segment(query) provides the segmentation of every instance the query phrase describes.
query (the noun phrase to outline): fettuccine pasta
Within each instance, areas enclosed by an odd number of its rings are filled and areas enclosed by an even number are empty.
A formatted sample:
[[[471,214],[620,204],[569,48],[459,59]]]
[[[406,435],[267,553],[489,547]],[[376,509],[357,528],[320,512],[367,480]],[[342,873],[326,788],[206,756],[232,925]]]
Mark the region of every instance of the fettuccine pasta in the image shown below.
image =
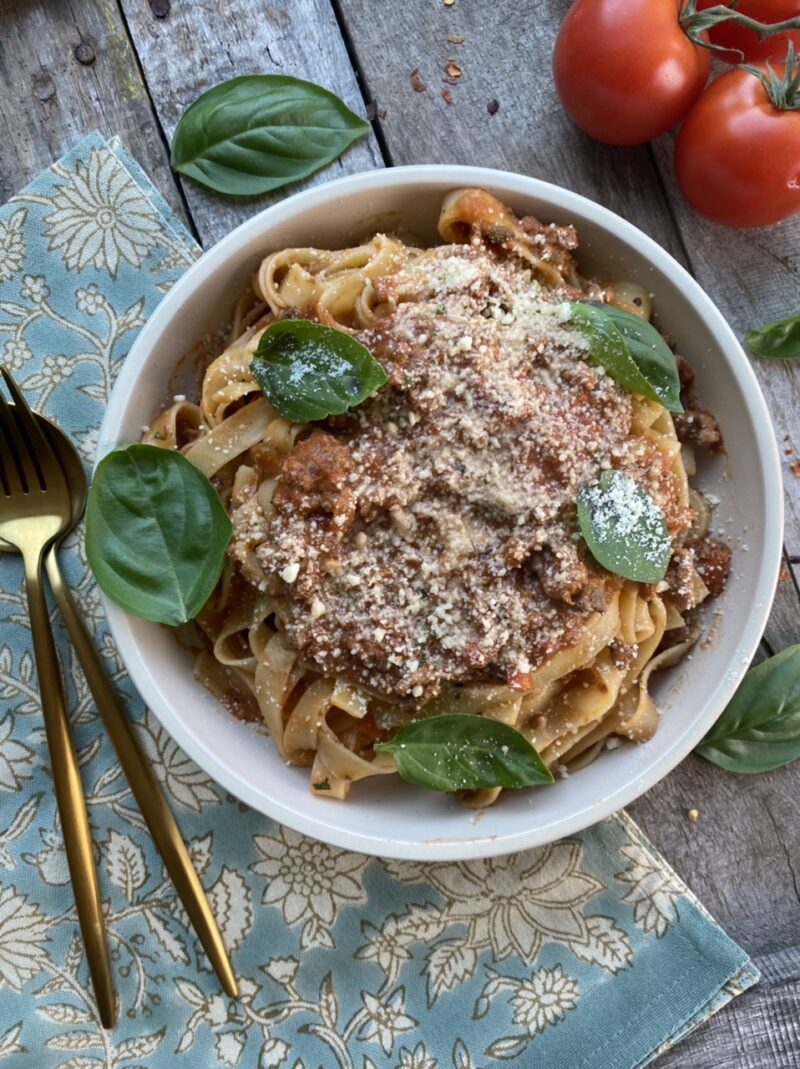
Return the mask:
[[[649,685],[652,673],[677,661],[696,639],[695,608],[724,584],[729,551],[709,536],[710,508],[688,480],[694,472],[693,446],[722,447],[713,417],[696,405],[676,419],[658,403],[630,394],[587,359],[587,342],[564,317],[565,300],[605,301],[649,319],[651,298],[635,283],[589,283],[577,273],[575,230],[518,217],[484,190],[458,190],[445,197],[438,226],[444,244],[426,249],[383,233],[343,251],[289,247],[264,258],[250,292],[238,303],[230,342],[205,371],[198,403],[178,400],[154,420],[143,440],[181,451],[212,481],[233,521],[234,536],[219,587],[196,620],[204,640],[195,673],[236,716],[264,721],[283,759],[310,768],[310,784],[321,797],[346,798],[352,782],[396,771],[392,756],[373,747],[416,718],[447,712],[481,714],[513,726],[535,746],[548,768],[563,772],[591,761],[613,737],[646,742],[659,724]],[[285,317],[303,317],[356,336],[387,369],[390,383],[356,410],[313,425],[291,423],[278,414],[252,377],[250,364],[265,327]],[[659,503],[674,549],[665,581],[650,586],[611,575],[594,562],[577,534],[576,489],[611,467],[626,472]],[[472,791],[467,803],[487,806],[500,791]],[[685,386],[692,373],[681,363]]]

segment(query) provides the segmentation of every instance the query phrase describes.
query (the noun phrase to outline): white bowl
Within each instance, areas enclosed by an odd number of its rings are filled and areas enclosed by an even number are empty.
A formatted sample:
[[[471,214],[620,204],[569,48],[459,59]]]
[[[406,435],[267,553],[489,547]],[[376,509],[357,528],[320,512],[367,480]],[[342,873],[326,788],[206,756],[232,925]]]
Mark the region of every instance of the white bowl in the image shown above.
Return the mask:
[[[433,242],[441,197],[456,186],[486,186],[517,211],[578,227],[583,273],[641,282],[653,293],[660,317],[697,373],[697,396],[718,415],[729,453],[701,469],[699,482],[721,499],[714,524],[734,547],[733,574],[717,609],[713,641],[701,645],[677,667],[656,677],[654,693],[663,715],[656,737],[642,746],[624,745],[547,789],[504,792],[498,804],[475,815],[453,798],[382,777],[356,784],[345,803],[311,797],[306,769],[286,767],[269,739],[233,719],[193,677],[189,658],[161,628],[130,616],[106,601],[111,631],[133,681],[164,727],[201,767],[244,802],[294,829],[335,845],[381,856],[429,860],[482,858],[544,844],[583,829],[629,803],[661,779],[689,753],[725,708],[756,650],[768,616],[779,570],[782,533],[782,493],[779,457],[766,404],[744,352],[719,311],[688,273],[655,242],[617,215],[572,192],[532,178],[495,170],[457,166],[413,166],[357,175],[297,194],[253,217],[202,256],[167,295],[138,337],[115,384],[100,435],[97,459],[118,444],[138,440],[142,426],[158,412],[173,391],[175,360],[226,319],[240,290],[265,254],[280,247],[312,245],[335,248],[353,243],[375,219],[380,227],[399,224]]]

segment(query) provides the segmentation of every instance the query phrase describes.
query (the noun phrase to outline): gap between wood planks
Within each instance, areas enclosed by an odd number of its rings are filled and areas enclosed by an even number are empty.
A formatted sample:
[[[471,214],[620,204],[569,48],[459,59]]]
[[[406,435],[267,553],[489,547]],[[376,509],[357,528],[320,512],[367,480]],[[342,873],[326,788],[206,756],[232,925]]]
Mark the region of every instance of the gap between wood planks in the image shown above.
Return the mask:
[[[125,12],[120,1],[118,0],[116,4],[121,24],[123,28],[130,48],[134,63],[143,87],[158,135],[163,145],[168,161],[171,155],[171,147],[169,139],[160,119],[137,48],[133,39]],[[202,241],[194,221],[182,184],[170,168],[172,180],[185,214],[185,221],[194,239],[202,248]],[[169,13],[169,2],[162,8],[152,1],[150,5],[154,18],[162,18]],[[159,15],[158,10],[164,11],[166,15]]]
[[[376,104],[370,92],[368,82],[341,8],[339,0],[330,0],[332,10],[351,64],[356,76],[357,83],[371,124],[386,167],[394,166],[391,152],[386,139],[382,124],[377,115],[370,115],[370,110],[375,108]]]

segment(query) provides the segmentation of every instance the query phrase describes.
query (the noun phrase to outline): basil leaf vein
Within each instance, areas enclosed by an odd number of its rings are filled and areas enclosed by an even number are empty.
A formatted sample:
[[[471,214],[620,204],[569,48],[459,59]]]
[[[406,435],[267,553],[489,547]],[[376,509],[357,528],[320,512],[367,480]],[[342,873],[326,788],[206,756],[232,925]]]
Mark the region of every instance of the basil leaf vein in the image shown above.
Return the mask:
[[[638,582],[655,583],[663,579],[671,556],[671,541],[662,511],[651,497],[626,473],[614,470],[604,471],[598,483],[581,487],[578,493],[577,507],[580,530],[593,557],[610,572]]]
[[[747,331],[745,337],[745,343],[750,350],[758,356],[775,359],[800,359],[800,314],[795,316],[751,330]]]
[[[261,336],[250,365],[251,374],[280,415],[293,422],[307,422],[342,413],[362,402],[388,381],[386,373],[367,348],[350,335],[342,331],[306,320],[287,319],[276,322],[267,327]]]
[[[440,791],[472,790],[497,787],[516,788],[552,784],[553,777],[534,748],[521,733],[501,722],[485,716],[446,714],[421,719],[401,727],[390,741],[376,745],[374,749],[391,753],[394,757],[400,777],[416,785]]]
[[[800,645],[794,645],[753,668],[747,673],[732,699],[716,723],[696,747],[697,752],[712,763],[732,772],[753,774],[778,768],[800,758]]]
[[[279,75],[247,75],[230,79],[202,93],[184,113],[177,125],[172,143],[171,164],[174,169],[219,192],[233,196],[251,196],[265,193],[310,175],[338,157],[352,143],[369,131],[369,124],[352,112],[336,95],[318,85],[291,76]]]
[[[85,545],[88,561],[100,588],[111,600],[130,613],[141,618],[174,626],[193,618],[205,604],[219,579],[233,526],[210,481],[180,453],[150,445],[138,444],[112,451],[100,462],[90,488],[87,503]]]
[[[648,322],[615,306],[577,302],[571,302],[571,323],[587,337],[590,343],[590,359],[596,364],[605,368],[609,375],[627,390],[661,404],[670,411],[678,413],[684,411],[680,399],[680,380],[674,355],[658,331]]]

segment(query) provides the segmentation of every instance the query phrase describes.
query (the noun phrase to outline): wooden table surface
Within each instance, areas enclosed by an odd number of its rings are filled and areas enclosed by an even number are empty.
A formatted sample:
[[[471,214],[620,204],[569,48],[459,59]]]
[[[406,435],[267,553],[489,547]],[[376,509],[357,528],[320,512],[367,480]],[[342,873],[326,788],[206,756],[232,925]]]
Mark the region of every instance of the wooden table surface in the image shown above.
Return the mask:
[[[684,204],[673,179],[670,136],[649,147],[617,149],[593,143],[572,126],[557,103],[550,73],[550,50],[569,0],[285,0],[0,0],[0,202],[94,129],[120,136],[206,248],[272,199],[229,203],[170,173],[168,144],[178,119],[199,92],[230,76],[254,72],[289,73],[321,83],[341,96],[357,112],[374,117],[372,133],[305,186],[371,168],[412,163],[466,163],[492,166],[548,179],[595,199],[641,227],[694,273],[740,335],[747,327],[796,313],[800,304],[800,219],[759,231],[737,232],[702,221]],[[661,1067],[770,1069],[800,1065],[800,764],[758,777],[735,777],[693,756],[629,810],[726,930],[748,950],[762,971],[762,981],[657,1063]],[[800,366],[754,361],[785,460],[786,564],[761,652],[764,656],[800,640],[798,578],[800,562],[800,481],[790,469],[800,445]],[[453,57],[463,70],[446,99],[442,94],[445,62]],[[409,74],[417,67],[427,90],[415,93]],[[692,806],[701,812],[696,825],[686,819]]]

